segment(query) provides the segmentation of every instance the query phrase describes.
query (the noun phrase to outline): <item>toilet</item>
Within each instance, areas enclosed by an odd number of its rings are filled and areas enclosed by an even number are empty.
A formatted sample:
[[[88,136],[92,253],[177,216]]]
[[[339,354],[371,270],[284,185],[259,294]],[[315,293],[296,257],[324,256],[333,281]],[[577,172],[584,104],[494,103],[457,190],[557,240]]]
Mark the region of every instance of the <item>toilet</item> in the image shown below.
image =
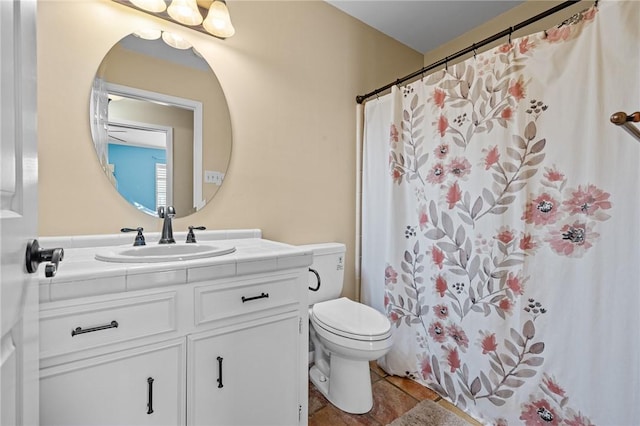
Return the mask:
[[[369,370],[369,361],[382,357],[390,350],[392,342],[392,333],[390,321],[381,313],[370,307],[340,296],[343,288],[345,245],[337,243],[326,243],[301,246],[299,247],[313,252],[313,263],[310,268],[309,277],[309,297],[310,339],[313,346],[313,364],[309,372],[310,380],[329,402],[343,411],[355,414],[361,414],[370,411],[373,405],[371,382]]]

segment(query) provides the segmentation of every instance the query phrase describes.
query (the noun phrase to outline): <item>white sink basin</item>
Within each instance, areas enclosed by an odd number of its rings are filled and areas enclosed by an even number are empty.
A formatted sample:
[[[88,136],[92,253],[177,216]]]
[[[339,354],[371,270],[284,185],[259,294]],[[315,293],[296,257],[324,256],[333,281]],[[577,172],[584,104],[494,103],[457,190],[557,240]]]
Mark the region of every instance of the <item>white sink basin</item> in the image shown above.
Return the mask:
[[[152,263],[174,261],[182,261],[220,256],[235,252],[235,247],[210,245],[211,244],[194,243],[184,244],[155,244],[133,247],[134,246],[115,247],[107,248],[96,253],[95,259],[100,261],[122,263]]]

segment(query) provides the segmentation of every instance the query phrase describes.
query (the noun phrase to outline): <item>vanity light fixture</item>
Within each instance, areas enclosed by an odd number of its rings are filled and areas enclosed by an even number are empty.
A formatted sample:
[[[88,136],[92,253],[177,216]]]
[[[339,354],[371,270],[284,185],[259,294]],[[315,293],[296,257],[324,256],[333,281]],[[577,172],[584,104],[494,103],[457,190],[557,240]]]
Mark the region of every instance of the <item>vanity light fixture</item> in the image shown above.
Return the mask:
[[[225,0],[214,0],[210,7],[206,18],[203,23],[204,28],[213,35],[222,38],[227,38],[232,36],[235,34],[235,30],[231,22],[229,12]]]
[[[202,15],[200,12],[197,5],[196,0],[172,0],[170,5],[167,9],[167,12],[172,19],[187,26],[201,25],[203,19]]]
[[[162,40],[168,45],[174,48],[182,50],[188,49],[192,47],[190,43],[183,38],[176,34],[164,31],[162,34]]]
[[[176,34],[170,32],[164,31],[157,29],[142,29],[144,30],[139,30],[133,33],[136,37],[147,40],[151,41],[156,40],[160,38],[164,41],[164,43],[173,48],[181,50],[192,48],[192,45],[186,40],[182,37]]]
[[[135,32],[134,31],[134,35],[140,38],[147,40],[156,40],[160,38],[162,34],[162,31],[158,29],[152,28],[148,28],[146,29],[142,29]]]
[[[132,4],[141,9],[151,12],[158,13],[163,12],[168,8],[164,0],[130,0]]]
[[[235,30],[232,24],[228,8],[225,0],[111,0],[117,3],[133,8],[163,19],[185,26],[221,39],[225,39],[234,35]],[[204,20],[202,16],[207,16]]]

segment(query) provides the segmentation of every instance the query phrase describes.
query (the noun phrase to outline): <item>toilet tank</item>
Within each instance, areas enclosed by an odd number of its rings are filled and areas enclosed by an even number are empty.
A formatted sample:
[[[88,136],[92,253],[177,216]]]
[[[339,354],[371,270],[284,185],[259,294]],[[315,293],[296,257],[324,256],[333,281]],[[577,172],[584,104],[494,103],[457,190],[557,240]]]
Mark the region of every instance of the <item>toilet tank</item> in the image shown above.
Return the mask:
[[[309,307],[316,303],[339,298],[342,292],[344,277],[344,260],[346,248],[344,244],[338,243],[322,243],[297,246],[305,250],[309,250],[313,252],[313,262],[310,268],[316,271],[320,278],[320,286],[318,291],[309,290]],[[315,274],[310,270],[308,280],[308,286],[314,288],[317,286],[317,279]]]

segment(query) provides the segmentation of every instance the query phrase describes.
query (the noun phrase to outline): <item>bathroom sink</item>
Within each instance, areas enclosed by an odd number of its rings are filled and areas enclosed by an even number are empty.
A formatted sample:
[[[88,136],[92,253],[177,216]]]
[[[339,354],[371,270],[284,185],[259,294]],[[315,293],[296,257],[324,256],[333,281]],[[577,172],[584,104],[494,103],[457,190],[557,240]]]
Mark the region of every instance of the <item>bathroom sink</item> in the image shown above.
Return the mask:
[[[210,245],[210,244],[193,243],[185,244],[158,244],[133,247],[131,246],[107,248],[96,253],[95,259],[100,261],[122,263],[152,263],[174,261],[181,261],[206,258],[226,255],[235,251],[235,247]]]

